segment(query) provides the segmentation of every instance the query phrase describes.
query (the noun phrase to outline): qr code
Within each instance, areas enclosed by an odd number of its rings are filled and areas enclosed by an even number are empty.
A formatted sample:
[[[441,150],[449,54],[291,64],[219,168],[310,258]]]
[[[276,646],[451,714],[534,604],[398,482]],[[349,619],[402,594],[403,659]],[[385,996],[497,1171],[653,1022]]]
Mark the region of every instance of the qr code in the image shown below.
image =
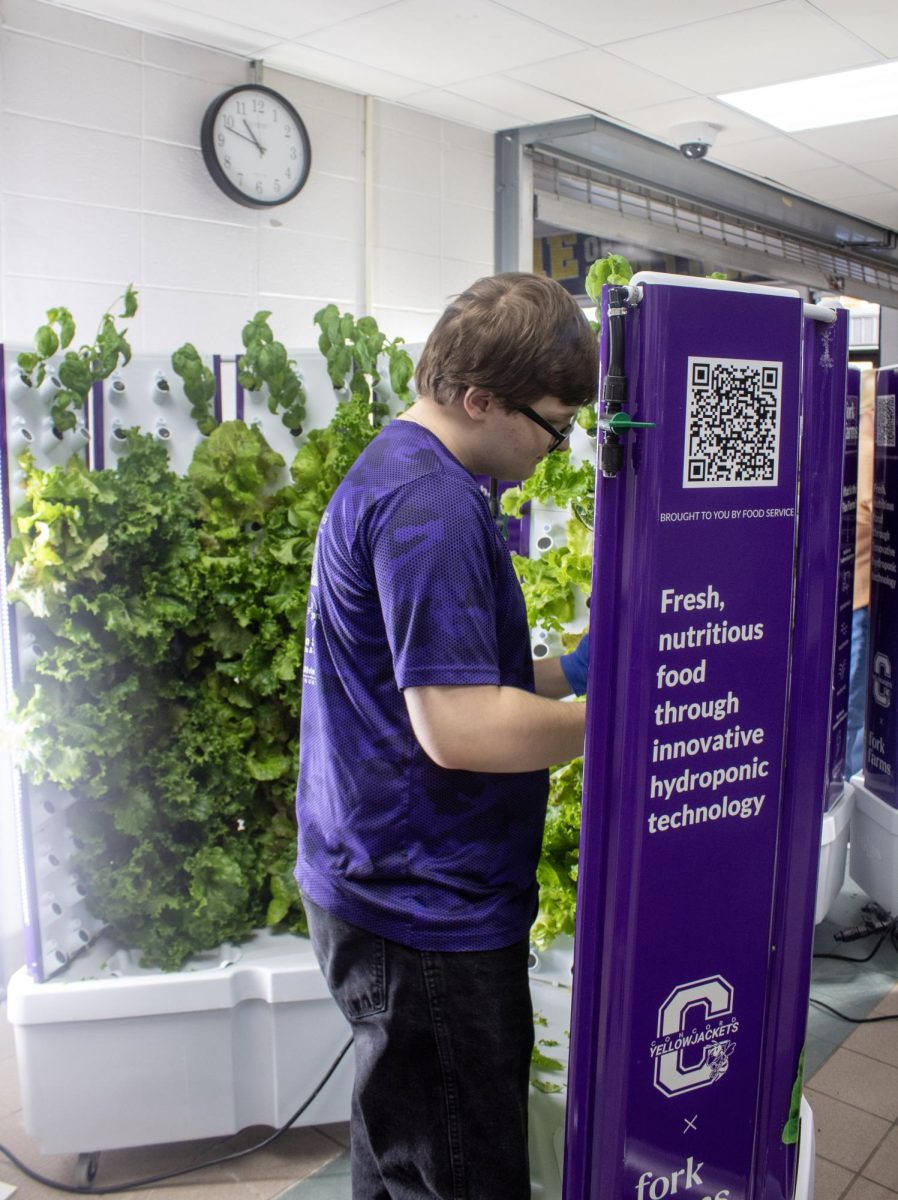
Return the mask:
[[[683,468],[683,487],[700,488],[735,486],[772,486],[777,485],[781,418],[782,362],[689,357]]]
[[[894,448],[896,444],[896,395],[877,395],[875,409],[875,445],[882,448]]]

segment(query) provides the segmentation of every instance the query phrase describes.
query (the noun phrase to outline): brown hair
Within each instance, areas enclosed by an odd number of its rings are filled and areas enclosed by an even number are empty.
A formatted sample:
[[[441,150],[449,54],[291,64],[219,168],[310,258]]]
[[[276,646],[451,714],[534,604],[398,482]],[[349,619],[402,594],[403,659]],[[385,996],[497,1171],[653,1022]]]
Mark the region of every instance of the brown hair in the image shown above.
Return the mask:
[[[479,279],[448,305],[427,340],[414,376],[418,393],[442,404],[450,404],[470,386],[485,388],[507,407],[522,407],[548,394],[573,407],[594,401],[597,389],[598,353],[596,335],[576,301],[559,283],[543,276],[513,272]]]

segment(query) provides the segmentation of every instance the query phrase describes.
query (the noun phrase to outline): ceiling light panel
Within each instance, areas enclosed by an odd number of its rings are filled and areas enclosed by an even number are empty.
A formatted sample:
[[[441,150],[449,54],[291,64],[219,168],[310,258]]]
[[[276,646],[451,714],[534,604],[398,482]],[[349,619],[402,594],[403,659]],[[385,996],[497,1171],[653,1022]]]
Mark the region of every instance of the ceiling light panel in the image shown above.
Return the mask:
[[[898,61],[759,88],[721,94],[721,100],[787,132],[817,129],[898,115]]]

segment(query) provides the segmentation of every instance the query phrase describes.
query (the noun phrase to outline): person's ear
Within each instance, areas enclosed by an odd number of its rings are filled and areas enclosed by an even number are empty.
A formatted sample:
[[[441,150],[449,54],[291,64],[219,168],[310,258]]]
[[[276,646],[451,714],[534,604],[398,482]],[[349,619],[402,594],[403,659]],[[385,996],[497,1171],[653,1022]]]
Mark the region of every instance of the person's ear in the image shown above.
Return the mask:
[[[479,423],[483,421],[489,412],[498,405],[495,397],[489,390],[479,387],[473,386],[467,388],[462,398],[462,405],[467,416],[471,419]]]

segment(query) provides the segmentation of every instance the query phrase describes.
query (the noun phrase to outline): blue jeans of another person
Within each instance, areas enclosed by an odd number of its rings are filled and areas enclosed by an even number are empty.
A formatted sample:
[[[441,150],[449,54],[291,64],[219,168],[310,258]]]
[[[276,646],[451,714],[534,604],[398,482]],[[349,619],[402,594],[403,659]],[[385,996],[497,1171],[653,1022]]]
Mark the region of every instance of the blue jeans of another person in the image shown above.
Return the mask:
[[[869,607],[854,609],[850,658],[850,678],[847,722],[845,775],[848,779],[864,767],[864,736],[868,662],[869,624]]]
[[[323,910],[303,895],[313,947],[334,998],[353,1028],[355,1078],[351,1114],[352,1200],[529,1200],[531,1194],[527,1140],[530,1056],[535,1039],[529,985],[527,940],[500,950],[481,952],[422,952],[369,933]]]

